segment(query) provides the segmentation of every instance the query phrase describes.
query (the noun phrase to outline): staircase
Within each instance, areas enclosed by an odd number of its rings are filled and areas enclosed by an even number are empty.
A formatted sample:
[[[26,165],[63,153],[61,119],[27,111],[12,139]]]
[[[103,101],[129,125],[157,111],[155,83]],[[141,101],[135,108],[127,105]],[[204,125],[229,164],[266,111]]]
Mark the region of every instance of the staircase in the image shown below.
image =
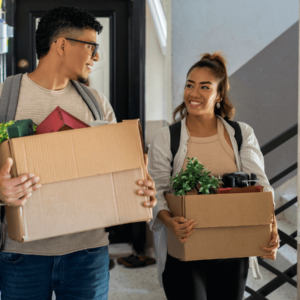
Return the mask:
[[[278,249],[276,261],[268,260],[263,261],[281,272],[283,272],[287,270],[297,263],[297,250],[286,244]],[[295,232],[297,225],[297,202],[276,216],[278,228],[283,232],[289,235]],[[276,209],[287,203],[297,197],[297,175],[275,190],[275,201]],[[285,283],[265,297],[271,300],[297,300],[297,289],[289,283]],[[262,267],[260,269],[264,280],[255,280],[252,275],[252,271],[250,269],[247,284],[247,286],[256,291],[257,291],[274,279],[276,275]],[[245,291],[244,297],[247,298],[251,295]],[[297,281],[297,275],[291,278]],[[252,298],[256,300],[260,298]]]

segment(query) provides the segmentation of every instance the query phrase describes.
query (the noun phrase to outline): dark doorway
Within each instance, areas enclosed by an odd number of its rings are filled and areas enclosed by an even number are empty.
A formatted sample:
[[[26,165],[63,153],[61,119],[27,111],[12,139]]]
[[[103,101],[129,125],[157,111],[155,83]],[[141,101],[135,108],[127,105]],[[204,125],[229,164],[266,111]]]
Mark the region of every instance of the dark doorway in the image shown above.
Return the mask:
[[[109,18],[109,99],[115,112],[118,121],[140,118],[143,129],[145,124],[144,111],[145,46],[145,0],[53,0],[49,1],[33,0],[6,0],[7,14],[7,23],[14,27],[14,38],[9,41],[10,50],[7,56],[7,75],[30,72],[36,68],[35,40],[36,20],[42,16],[45,11],[61,6],[71,6],[80,7],[91,12],[96,17],[102,17]],[[138,241],[137,248],[140,250],[145,238],[145,223],[116,226],[111,234],[111,242],[129,242]]]

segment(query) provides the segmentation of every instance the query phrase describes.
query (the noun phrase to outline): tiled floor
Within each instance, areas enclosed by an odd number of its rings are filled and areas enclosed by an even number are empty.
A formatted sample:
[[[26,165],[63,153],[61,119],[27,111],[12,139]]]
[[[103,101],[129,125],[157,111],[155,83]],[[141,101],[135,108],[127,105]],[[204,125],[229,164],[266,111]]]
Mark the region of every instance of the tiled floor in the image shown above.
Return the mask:
[[[166,300],[163,289],[159,285],[157,278],[157,272],[156,265],[148,266],[143,268],[133,269],[129,269],[117,264],[111,271],[111,275],[109,293],[109,300],[141,300],[139,299],[148,300]]]

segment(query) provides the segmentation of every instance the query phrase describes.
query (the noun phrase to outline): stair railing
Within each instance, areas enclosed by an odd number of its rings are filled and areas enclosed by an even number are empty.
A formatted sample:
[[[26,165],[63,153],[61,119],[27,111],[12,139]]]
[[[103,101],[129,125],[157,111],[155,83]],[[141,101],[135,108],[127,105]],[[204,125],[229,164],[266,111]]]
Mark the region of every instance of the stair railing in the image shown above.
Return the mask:
[[[293,265],[283,272],[275,268],[266,262],[264,259],[258,258],[258,263],[263,267],[272,273],[276,275],[276,277],[256,291],[247,286],[245,290],[251,295],[244,300],[268,300],[266,297],[281,286],[286,283],[288,283],[297,289],[297,282],[292,278],[297,275],[297,263]],[[278,147],[293,137],[297,135],[298,131],[298,124],[296,124],[260,148],[264,156]],[[278,229],[280,240],[280,248],[286,244],[293,248],[293,249],[297,250],[297,229],[291,234],[289,235],[282,231],[283,230]],[[270,184],[272,185],[293,171],[297,169],[297,162],[292,165],[280,173],[269,180]],[[279,214],[290,207],[298,201],[296,196],[285,204],[276,209],[275,210],[275,215]]]

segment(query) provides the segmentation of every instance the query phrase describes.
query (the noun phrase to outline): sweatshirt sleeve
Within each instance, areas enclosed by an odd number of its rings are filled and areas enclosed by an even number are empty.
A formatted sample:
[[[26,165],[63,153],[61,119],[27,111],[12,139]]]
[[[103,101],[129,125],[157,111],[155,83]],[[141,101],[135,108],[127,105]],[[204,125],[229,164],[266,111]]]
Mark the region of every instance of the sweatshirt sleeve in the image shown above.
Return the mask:
[[[172,160],[172,154],[170,148],[170,139],[169,128],[165,127],[160,130],[156,135],[153,141],[150,146],[148,154],[148,171],[155,183],[156,191],[157,205],[153,209],[153,219],[149,223],[150,229],[154,231],[159,231],[163,228],[163,224],[161,220],[157,218],[157,214],[162,210],[170,211],[167,203],[165,199],[164,194],[170,190],[170,177],[172,169],[170,164]]]
[[[259,144],[252,128],[248,125],[244,123],[239,122],[243,133],[243,141],[240,153],[241,163],[242,167],[242,171],[249,174],[252,173],[256,173],[258,180],[257,185],[264,186],[264,191],[271,191],[273,195],[273,202],[275,208],[274,197],[274,190],[271,186],[267,177],[265,173],[264,158],[260,148]]]

